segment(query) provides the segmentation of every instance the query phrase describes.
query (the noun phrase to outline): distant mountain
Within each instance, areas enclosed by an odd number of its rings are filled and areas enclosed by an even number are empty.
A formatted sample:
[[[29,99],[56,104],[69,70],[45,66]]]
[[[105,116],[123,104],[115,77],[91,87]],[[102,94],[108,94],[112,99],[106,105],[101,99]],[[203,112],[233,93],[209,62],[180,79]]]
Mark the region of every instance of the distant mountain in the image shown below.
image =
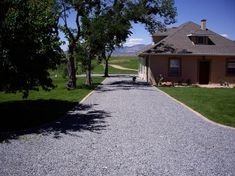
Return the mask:
[[[131,47],[125,46],[120,48],[116,48],[114,51],[112,55],[115,56],[136,56],[139,51],[146,47],[146,45],[142,44],[136,44],[138,45],[129,46]]]

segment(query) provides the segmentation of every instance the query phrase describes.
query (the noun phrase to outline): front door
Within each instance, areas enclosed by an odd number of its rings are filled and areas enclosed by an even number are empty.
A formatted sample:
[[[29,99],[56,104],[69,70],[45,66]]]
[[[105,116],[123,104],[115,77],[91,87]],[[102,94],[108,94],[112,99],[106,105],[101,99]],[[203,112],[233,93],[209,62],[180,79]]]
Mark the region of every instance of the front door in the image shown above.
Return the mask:
[[[210,67],[210,62],[208,61],[200,61],[199,64],[199,84],[207,84],[209,83]]]

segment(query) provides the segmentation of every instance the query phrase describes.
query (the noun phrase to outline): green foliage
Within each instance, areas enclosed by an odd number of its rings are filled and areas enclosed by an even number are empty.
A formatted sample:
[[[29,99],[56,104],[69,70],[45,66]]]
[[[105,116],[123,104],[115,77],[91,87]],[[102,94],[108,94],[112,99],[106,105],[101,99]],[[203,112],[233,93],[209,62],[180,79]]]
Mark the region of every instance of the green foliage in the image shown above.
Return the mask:
[[[110,57],[113,50],[117,47],[121,46],[123,42],[125,42],[128,37],[131,33],[130,28],[131,30],[131,24],[129,20],[126,20],[125,16],[121,16],[120,14],[121,12],[119,8],[117,8],[114,4],[114,6],[105,11],[99,16],[94,20],[94,26],[92,30],[96,32],[93,32],[93,35],[98,36],[95,39],[94,43],[96,44],[97,48],[100,51],[96,54],[103,54],[103,59],[109,58]]]
[[[57,64],[59,64],[62,56],[58,35],[57,26],[58,19],[56,13],[54,13],[55,6],[54,1],[50,0],[43,1],[37,0],[30,0],[26,1],[22,0],[2,0],[0,6],[1,10],[0,37],[1,41],[0,48],[0,90],[7,92],[14,92],[18,91],[23,92],[23,96],[27,97],[30,90],[37,90],[40,86],[45,90],[49,90],[54,87],[50,78],[49,75],[48,69],[55,69]]]
[[[152,33],[163,28],[167,25],[175,22],[176,10],[174,6],[174,0],[132,0],[120,1],[92,0],[86,1],[88,0],[60,0],[60,5],[62,10],[61,17],[65,24],[61,28],[69,42],[69,57],[68,62],[71,67],[69,70],[71,79],[76,82],[74,74],[75,74],[74,61],[73,57],[76,52],[78,52],[78,57],[82,63],[82,65],[86,64],[87,74],[90,78],[91,60],[97,56],[106,61],[106,68],[108,68],[108,61],[115,47],[121,46],[126,40],[131,33],[131,22],[136,22],[143,23],[151,34]],[[67,20],[70,11],[75,12],[75,19],[76,27],[71,29],[68,25]],[[85,57],[82,60],[81,57]],[[105,68],[107,74],[107,70]]]
[[[174,7],[174,0],[147,0],[149,1],[143,0],[139,0],[135,1],[129,0],[127,3],[126,18],[135,22],[135,23],[139,22],[145,25],[147,30],[152,34],[158,30],[162,30],[166,27],[164,26],[171,24],[175,22],[175,18],[177,14],[176,9],[176,7]]]
[[[160,89],[167,93],[173,97],[184,103],[190,107],[214,121],[226,125],[235,127],[235,93],[234,89],[222,88],[213,88],[215,89],[207,88],[177,88],[173,87],[171,88],[166,87],[162,87],[158,89]]]
[[[156,32],[156,30],[161,30],[168,24],[175,23],[176,10],[173,0],[151,0],[147,1],[143,0],[139,0],[137,1],[114,1],[113,4],[105,2],[102,3],[107,5],[103,8],[99,9],[98,13],[94,13],[93,15],[94,16],[90,15],[83,20],[84,25],[83,30],[86,31],[84,39],[90,43],[90,51],[97,55],[102,59],[105,60],[105,67],[108,68],[108,61],[115,47],[120,47],[126,40],[131,33],[131,21],[138,22],[145,24],[147,30],[151,33]],[[105,76],[108,76],[108,69],[105,69]]]
[[[69,81],[71,88],[76,88],[76,71],[75,54],[79,52],[80,61],[87,71],[87,74],[90,80],[91,66],[91,59],[98,57],[108,59],[111,55],[114,48],[121,45],[131,33],[131,21],[138,22],[145,24],[147,28],[151,33],[175,21],[176,11],[173,0],[138,0],[134,1],[130,0],[124,1],[88,0],[47,0],[43,1],[35,0],[30,0],[26,1],[22,0],[2,0],[0,8],[0,37],[1,41],[0,46],[0,90],[11,92],[21,91],[27,97],[29,90],[37,90],[40,86],[47,91],[54,87],[49,76],[48,69],[54,69],[59,62],[61,56],[57,28],[59,27],[64,33],[69,42],[68,49],[68,63],[67,65]],[[67,19],[72,11],[75,16],[75,27],[69,27]],[[58,27],[58,20],[59,16],[65,24]]]

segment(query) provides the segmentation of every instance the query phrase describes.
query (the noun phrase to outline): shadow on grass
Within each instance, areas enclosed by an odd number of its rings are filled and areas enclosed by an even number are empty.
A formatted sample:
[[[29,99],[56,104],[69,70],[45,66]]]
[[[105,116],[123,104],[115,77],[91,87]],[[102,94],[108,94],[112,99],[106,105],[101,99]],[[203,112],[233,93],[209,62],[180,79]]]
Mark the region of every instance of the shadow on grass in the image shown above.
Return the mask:
[[[93,90],[98,86],[103,84],[101,83],[92,83],[92,85],[90,86],[83,84],[76,87],[79,89],[84,89],[89,90]]]
[[[66,101],[52,100],[26,100],[24,101],[17,101],[4,103],[0,103],[1,120],[0,127],[0,142],[5,141],[7,142],[10,139],[17,139],[19,136],[33,133],[46,135],[53,134],[55,138],[61,137],[61,134],[70,134],[70,132],[82,131],[83,130],[88,130],[92,132],[97,132],[106,128],[105,122],[103,119],[109,115],[105,112],[100,110],[93,110],[91,105],[84,105],[70,102]]]

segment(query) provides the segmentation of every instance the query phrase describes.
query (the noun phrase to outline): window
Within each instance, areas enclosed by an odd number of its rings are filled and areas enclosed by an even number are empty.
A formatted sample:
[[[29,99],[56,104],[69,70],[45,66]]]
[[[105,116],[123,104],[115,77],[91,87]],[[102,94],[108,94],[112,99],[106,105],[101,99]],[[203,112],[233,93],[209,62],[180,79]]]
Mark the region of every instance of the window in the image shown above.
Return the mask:
[[[188,36],[191,41],[196,45],[215,45],[208,36]]]
[[[168,75],[171,76],[180,76],[181,74],[181,60],[177,58],[170,58],[169,61]]]
[[[206,38],[204,37],[197,37],[196,40],[197,38],[197,42],[195,43],[200,44],[206,44]]]
[[[227,63],[227,75],[235,75],[235,59],[233,60],[228,60]]]

